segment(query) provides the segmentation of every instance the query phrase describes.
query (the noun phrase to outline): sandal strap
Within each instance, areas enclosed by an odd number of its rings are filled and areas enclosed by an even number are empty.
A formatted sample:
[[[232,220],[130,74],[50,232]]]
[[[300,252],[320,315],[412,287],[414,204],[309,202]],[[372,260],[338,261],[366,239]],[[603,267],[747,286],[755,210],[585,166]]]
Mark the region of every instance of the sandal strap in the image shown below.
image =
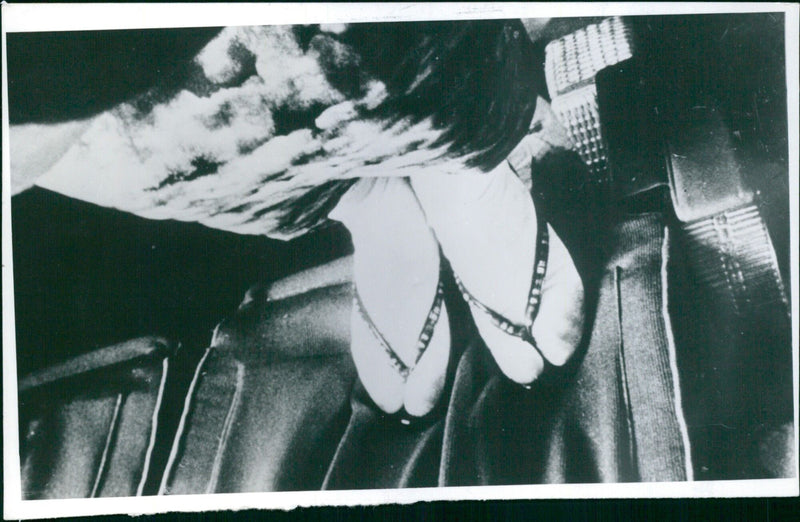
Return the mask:
[[[527,326],[530,328],[538,314],[541,301],[542,287],[544,278],[546,274],[549,251],[549,235],[547,223],[539,217],[537,217],[537,241],[535,251],[535,265],[526,311]]]
[[[370,331],[379,342],[382,348],[389,358],[392,366],[404,380],[406,380],[427,349],[432,338],[434,329],[440,317],[444,298],[444,285],[441,275],[442,269],[440,265],[440,274],[434,299],[416,343],[416,356],[412,366],[407,365],[396,353],[371,319],[357,290],[354,294],[354,306],[367,325]]]
[[[477,299],[464,285],[458,275],[454,274],[455,281],[465,300],[473,306],[487,315],[495,326],[506,333],[520,338],[530,344],[542,355],[531,333],[531,327],[538,314],[541,301],[542,286],[547,267],[547,260],[549,252],[549,236],[546,222],[538,218],[537,227],[537,241],[535,249],[535,264],[525,314],[525,322],[521,324],[513,323],[506,318]]]

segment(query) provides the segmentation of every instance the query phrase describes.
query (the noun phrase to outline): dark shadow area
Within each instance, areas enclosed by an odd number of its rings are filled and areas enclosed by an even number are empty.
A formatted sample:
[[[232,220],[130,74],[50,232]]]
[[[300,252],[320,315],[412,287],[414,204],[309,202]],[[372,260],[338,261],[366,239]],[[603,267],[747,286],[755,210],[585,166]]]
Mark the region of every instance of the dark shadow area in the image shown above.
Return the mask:
[[[211,229],[194,223],[149,220],[82,202],[35,187],[12,198],[12,217],[18,372],[22,374],[52,364],[72,355],[142,335],[160,335],[195,347],[207,346],[215,324],[236,307],[251,284],[275,279],[348,253],[351,248],[346,234],[338,227],[328,227],[291,242],[276,241],[265,237],[239,235]]]
[[[218,28],[193,28],[189,29],[168,29],[60,32],[10,33],[7,38],[9,113],[10,124],[63,121],[84,118],[110,108],[120,102],[139,94],[158,83],[162,85],[179,84],[190,72],[189,61],[221,30]]]

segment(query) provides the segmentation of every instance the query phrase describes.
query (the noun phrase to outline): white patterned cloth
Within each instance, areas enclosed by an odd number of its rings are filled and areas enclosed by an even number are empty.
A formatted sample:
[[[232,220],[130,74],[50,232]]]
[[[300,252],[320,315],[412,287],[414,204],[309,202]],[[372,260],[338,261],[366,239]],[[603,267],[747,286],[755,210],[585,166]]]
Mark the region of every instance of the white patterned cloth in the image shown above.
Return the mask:
[[[99,205],[116,208],[149,218],[195,221],[211,227],[246,234],[263,234],[284,238],[304,231],[281,232],[279,223],[292,200],[330,180],[371,176],[404,176],[413,168],[462,169],[464,159],[432,161],[445,152],[442,148],[428,148],[440,135],[427,120],[412,124],[403,120],[388,126],[376,120],[358,119],[359,111],[375,107],[386,96],[383,83],[363,77],[363,97],[351,100],[327,82],[325,70],[347,67],[359,58],[327,33],[316,34],[304,51],[290,26],[226,28],[194,58],[195,76],[176,93],[155,90],[83,122],[57,125],[21,125],[12,130],[12,171],[17,191],[34,177],[38,186]],[[49,157],[26,162],[26,144],[39,143],[42,135],[52,136]]]
[[[286,239],[302,234],[318,222],[292,223],[298,212],[323,217],[349,185],[341,180],[378,176],[408,176],[429,169],[437,172],[464,173],[473,154],[449,155],[443,128],[429,118],[380,118],[372,111],[387,98],[387,85],[366,73],[356,52],[336,37],[346,28],[324,26],[306,42],[292,26],[226,27],[195,56],[178,88],[162,85],[87,120],[52,125],[30,124],[11,127],[12,190],[16,193],[32,184],[88,202],[133,213],[146,218],[191,221],[227,231]],[[553,121],[542,113],[545,123]]]

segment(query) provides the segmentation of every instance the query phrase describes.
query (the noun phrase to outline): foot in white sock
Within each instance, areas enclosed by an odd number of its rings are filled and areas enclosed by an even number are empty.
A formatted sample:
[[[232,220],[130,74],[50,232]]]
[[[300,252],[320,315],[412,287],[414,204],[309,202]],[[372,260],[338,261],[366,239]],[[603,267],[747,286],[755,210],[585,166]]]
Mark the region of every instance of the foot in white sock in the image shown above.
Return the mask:
[[[394,178],[361,179],[345,194],[329,217],[342,222],[350,232],[354,246],[354,277],[357,294],[351,325],[351,351],[361,382],[375,403],[386,413],[395,413],[404,407],[410,415],[421,416],[429,412],[435,405],[443,389],[450,348],[449,324],[440,289],[440,262],[438,246],[407,180]]]
[[[569,253],[549,225],[538,223],[532,199],[524,186],[505,162],[491,172],[459,175],[422,175],[412,178],[411,183],[428,221],[465,292],[478,330],[503,373],[513,381],[526,385],[535,380],[544,369],[544,359],[556,366],[564,364],[573,353],[581,337],[583,322],[583,286]]]

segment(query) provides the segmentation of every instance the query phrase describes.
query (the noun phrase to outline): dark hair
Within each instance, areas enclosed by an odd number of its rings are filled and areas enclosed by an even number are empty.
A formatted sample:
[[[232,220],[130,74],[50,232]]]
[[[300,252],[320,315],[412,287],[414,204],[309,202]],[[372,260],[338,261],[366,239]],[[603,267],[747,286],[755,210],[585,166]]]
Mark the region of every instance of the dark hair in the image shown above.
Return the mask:
[[[354,24],[339,38],[360,54],[362,71],[373,75],[387,85],[388,97],[366,116],[383,119],[390,124],[408,117],[415,122],[431,116],[435,128],[443,130],[434,146],[446,145],[453,156],[472,154],[467,164],[489,171],[505,158],[526,133],[534,112],[539,87],[533,47],[521,22],[517,20],[490,20],[486,21]]]
[[[485,21],[376,23],[353,24],[334,38],[350,48],[357,58],[344,63],[326,59],[325,39],[297,30],[296,36],[320,52],[327,80],[349,98],[358,98],[366,93],[367,79],[378,79],[386,85],[387,96],[378,106],[362,112],[358,117],[378,120],[388,127],[402,120],[409,120],[414,124],[429,117],[441,134],[429,147],[445,146],[449,157],[466,157],[465,165],[489,171],[502,162],[528,131],[536,105],[536,97],[545,90],[536,69],[537,63],[535,50],[520,20],[491,20]],[[286,202],[280,228],[290,233],[314,226],[321,222],[354,180],[332,180],[302,198]]]

